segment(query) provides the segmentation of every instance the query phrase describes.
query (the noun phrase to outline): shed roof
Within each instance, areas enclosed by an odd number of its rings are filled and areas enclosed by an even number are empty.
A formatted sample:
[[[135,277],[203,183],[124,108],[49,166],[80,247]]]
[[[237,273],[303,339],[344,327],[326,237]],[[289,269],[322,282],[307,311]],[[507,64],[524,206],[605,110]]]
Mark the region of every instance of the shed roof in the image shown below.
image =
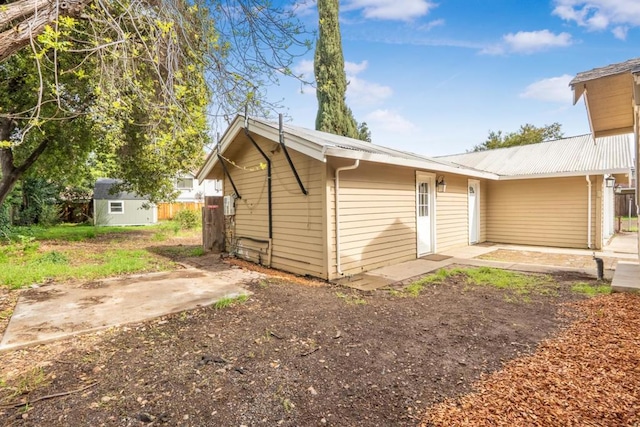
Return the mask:
[[[602,67],[594,68],[594,69],[578,73],[571,81],[569,84],[571,86],[588,81],[604,77],[631,72],[632,73],[640,71],[640,58],[634,58],[620,63],[612,64]]]
[[[595,142],[591,134],[557,140],[521,146],[439,157],[442,159],[465,166],[490,172],[500,176],[500,179],[510,179],[539,177],[560,176],[612,173],[627,173],[632,166],[632,159],[628,135],[620,135],[597,138]]]
[[[115,179],[107,178],[99,178],[96,182],[94,189],[94,194],[93,198],[96,200],[147,200],[147,198],[139,196],[134,193],[125,192],[121,192],[113,194],[110,193],[111,188],[116,184],[123,182]]]

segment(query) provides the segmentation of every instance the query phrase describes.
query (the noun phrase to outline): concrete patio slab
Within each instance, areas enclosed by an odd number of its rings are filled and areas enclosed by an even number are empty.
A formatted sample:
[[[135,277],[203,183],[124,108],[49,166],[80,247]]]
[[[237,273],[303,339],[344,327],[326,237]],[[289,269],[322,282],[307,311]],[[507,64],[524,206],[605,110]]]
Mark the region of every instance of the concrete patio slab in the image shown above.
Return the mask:
[[[614,292],[640,292],[640,264],[636,262],[630,262],[620,261],[617,266],[611,285]]]
[[[28,290],[21,295],[0,344],[0,351],[7,350],[50,341],[74,335],[108,328],[128,323],[132,323],[213,304],[221,299],[249,293],[241,284],[261,278],[262,274],[237,268],[231,268],[214,272],[208,272],[192,268],[182,270],[116,278],[74,284],[54,284]]]

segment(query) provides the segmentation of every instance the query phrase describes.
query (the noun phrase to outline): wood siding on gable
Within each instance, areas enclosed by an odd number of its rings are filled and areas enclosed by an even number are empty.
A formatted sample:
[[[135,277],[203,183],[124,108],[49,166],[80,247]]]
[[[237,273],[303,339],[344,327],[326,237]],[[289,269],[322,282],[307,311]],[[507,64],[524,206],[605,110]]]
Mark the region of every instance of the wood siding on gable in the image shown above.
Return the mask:
[[[539,179],[498,181],[488,181],[483,197],[486,201],[486,240],[493,242],[516,244],[576,248],[587,248],[588,187],[585,177]],[[601,192],[599,187],[602,183],[601,177],[592,176],[592,243],[598,245],[600,208]]]
[[[272,267],[299,274],[306,274],[326,278],[326,257],[323,248],[323,228],[324,164],[290,149],[289,153],[308,195],[303,194],[288,163],[284,154],[278,144],[254,135],[255,140],[272,161],[272,210],[273,240]],[[239,167],[227,163],[226,165],[242,198],[236,200],[235,224],[227,229],[235,234],[228,241],[233,242],[233,237],[249,237],[257,239],[268,239],[268,196],[267,173],[265,161],[259,152],[249,141],[245,135],[239,135],[234,148],[224,155]],[[233,188],[228,178],[224,177],[224,195],[233,194]],[[268,262],[262,254],[262,263]]]
[[[416,208],[415,173],[414,169],[380,164],[362,163],[356,170],[340,172],[340,215],[341,263],[343,274],[355,274],[375,268],[416,258]],[[336,241],[335,226],[335,168],[352,165],[353,161],[333,159],[327,165],[327,206],[330,244],[328,249],[330,279],[337,278],[335,245]]]

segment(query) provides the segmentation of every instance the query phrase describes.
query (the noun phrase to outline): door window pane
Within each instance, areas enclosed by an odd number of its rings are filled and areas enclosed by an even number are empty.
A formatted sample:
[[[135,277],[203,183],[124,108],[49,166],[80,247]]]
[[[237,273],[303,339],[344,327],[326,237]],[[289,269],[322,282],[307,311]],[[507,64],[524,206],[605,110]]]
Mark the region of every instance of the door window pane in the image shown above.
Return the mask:
[[[418,186],[418,215],[421,217],[428,217],[429,215],[429,182],[421,182]]]

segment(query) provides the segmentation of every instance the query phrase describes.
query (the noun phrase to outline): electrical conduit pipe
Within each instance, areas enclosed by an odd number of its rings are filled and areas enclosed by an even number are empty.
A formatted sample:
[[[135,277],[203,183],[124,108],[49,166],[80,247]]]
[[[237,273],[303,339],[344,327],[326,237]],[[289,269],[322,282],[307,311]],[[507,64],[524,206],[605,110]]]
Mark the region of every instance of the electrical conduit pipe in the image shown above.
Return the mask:
[[[341,269],[340,241],[340,221],[339,198],[339,173],[343,171],[352,170],[358,168],[360,160],[355,160],[355,164],[348,166],[340,167],[335,170],[335,231],[336,243],[335,247],[336,253],[336,269],[338,274],[342,276],[344,274]]]

